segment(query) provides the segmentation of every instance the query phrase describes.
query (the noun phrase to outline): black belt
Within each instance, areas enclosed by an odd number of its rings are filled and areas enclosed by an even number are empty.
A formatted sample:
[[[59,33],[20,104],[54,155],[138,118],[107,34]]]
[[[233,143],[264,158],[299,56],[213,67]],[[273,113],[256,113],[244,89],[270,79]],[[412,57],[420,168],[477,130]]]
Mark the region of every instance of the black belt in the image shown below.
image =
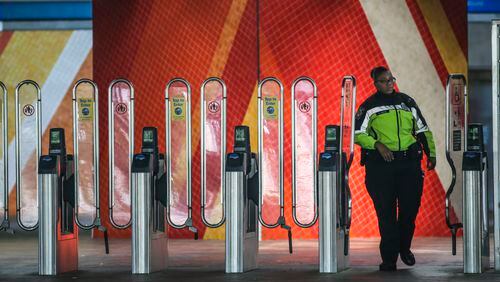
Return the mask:
[[[405,160],[414,159],[414,156],[410,150],[406,150],[404,151],[392,151],[392,153],[395,161],[396,160]]]
[[[422,156],[422,150],[419,144],[413,143],[407,150],[399,151],[392,151],[393,156],[395,160],[399,161],[412,160],[421,160]],[[362,152],[361,165],[364,165],[365,162],[386,162],[377,150],[369,150],[363,149]]]

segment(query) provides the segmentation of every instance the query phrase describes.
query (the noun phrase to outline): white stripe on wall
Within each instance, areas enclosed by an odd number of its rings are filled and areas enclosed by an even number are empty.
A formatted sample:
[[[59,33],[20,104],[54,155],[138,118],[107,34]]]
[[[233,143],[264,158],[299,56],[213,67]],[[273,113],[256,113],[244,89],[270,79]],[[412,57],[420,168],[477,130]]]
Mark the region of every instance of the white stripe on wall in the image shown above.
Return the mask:
[[[415,99],[434,136],[438,161],[436,169],[445,190],[451,182],[451,171],[445,159],[445,90],[440,79],[407,5],[404,0],[360,0],[373,32],[391,71],[398,80],[398,87],[402,92],[407,93]],[[461,218],[461,199],[453,199],[453,203],[457,213]],[[461,190],[461,183],[457,183],[458,190]]]
[[[58,108],[76,76],[89,53],[92,47],[92,31],[84,31],[74,31],[69,38],[67,43],[55,64],[41,89],[42,93],[42,127],[44,133]],[[8,155],[9,159],[9,191],[11,191],[15,182],[15,139],[9,145]],[[35,150],[28,153],[24,153],[21,160],[21,167],[24,168],[30,156]]]

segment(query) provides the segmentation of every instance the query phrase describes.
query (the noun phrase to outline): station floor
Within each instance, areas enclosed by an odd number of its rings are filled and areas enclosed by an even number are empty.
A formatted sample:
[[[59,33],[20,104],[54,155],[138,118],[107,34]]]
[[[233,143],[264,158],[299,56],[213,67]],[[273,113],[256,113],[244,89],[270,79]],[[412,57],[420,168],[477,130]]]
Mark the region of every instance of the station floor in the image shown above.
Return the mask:
[[[398,272],[379,272],[378,238],[351,240],[351,268],[339,274],[319,274],[318,269],[318,244],[316,240],[294,240],[294,254],[288,254],[287,241],[261,241],[258,260],[259,269],[242,274],[224,274],[224,241],[169,240],[170,266],[167,270],[147,275],[132,275],[130,271],[130,239],[110,239],[110,255],[105,255],[103,240],[91,240],[88,234],[80,233],[79,272],[62,274],[56,277],[42,277],[37,275],[37,232],[31,233],[20,232],[13,235],[2,232],[0,236],[0,281],[164,281],[289,281],[444,281],[500,281],[500,273],[496,273],[491,270],[481,275],[462,274],[462,259],[461,240],[458,244],[457,255],[452,257],[450,247],[452,241],[448,238],[416,238],[412,248],[418,262],[413,268],[398,262]],[[490,263],[493,267],[493,258]]]

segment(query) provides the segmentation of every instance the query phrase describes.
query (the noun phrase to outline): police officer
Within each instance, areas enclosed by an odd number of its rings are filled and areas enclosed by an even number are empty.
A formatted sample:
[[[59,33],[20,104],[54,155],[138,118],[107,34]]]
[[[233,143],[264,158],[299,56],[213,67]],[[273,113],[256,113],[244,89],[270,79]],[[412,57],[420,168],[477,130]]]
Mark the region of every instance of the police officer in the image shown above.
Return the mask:
[[[375,207],[379,225],[379,231],[381,236],[380,251],[382,259],[379,269],[383,271],[395,271],[397,258],[399,254],[403,263],[410,266],[415,264],[415,258],[410,249],[415,227],[415,220],[419,209],[423,187],[423,179],[424,175],[421,169],[422,149],[427,157],[427,170],[435,169],[436,161],[435,146],[431,132],[415,101],[410,96],[393,90],[396,79],[387,68],[380,66],[371,70],[371,76],[377,91],[363,102],[356,113],[355,132],[355,141],[362,149],[361,164],[365,166],[366,176],[365,181],[366,187]]]

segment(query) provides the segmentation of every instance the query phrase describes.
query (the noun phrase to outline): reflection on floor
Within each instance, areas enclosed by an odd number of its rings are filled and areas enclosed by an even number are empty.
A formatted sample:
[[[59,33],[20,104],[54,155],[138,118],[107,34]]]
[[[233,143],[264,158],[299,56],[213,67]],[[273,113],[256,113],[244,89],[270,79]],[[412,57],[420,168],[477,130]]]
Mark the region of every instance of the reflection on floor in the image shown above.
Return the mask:
[[[488,281],[500,281],[500,275],[491,271],[481,275],[463,275],[462,270],[462,253],[460,240],[456,256],[451,256],[451,240],[447,238],[415,238],[412,251],[416,254],[417,266],[408,267],[398,261],[398,271],[394,273],[382,273],[378,271],[379,258],[378,247],[378,238],[368,239],[354,239],[351,243],[351,268],[339,274],[331,275],[318,273],[318,241],[308,240],[294,240],[294,254],[288,254],[287,241],[267,241],[261,242],[259,254],[259,269],[243,274],[224,274],[224,241],[170,240],[170,269],[145,276],[143,275],[130,275],[130,240],[121,239],[110,240],[110,255],[105,254],[102,240],[91,240],[87,234],[80,234],[79,272],[53,277],[37,277],[37,241],[36,232],[29,235],[21,232],[14,235],[0,233],[0,281],[22,280],[29,281],[180,281],[328,281],[332,280],[351,281],[415,281],[419,280]]]

